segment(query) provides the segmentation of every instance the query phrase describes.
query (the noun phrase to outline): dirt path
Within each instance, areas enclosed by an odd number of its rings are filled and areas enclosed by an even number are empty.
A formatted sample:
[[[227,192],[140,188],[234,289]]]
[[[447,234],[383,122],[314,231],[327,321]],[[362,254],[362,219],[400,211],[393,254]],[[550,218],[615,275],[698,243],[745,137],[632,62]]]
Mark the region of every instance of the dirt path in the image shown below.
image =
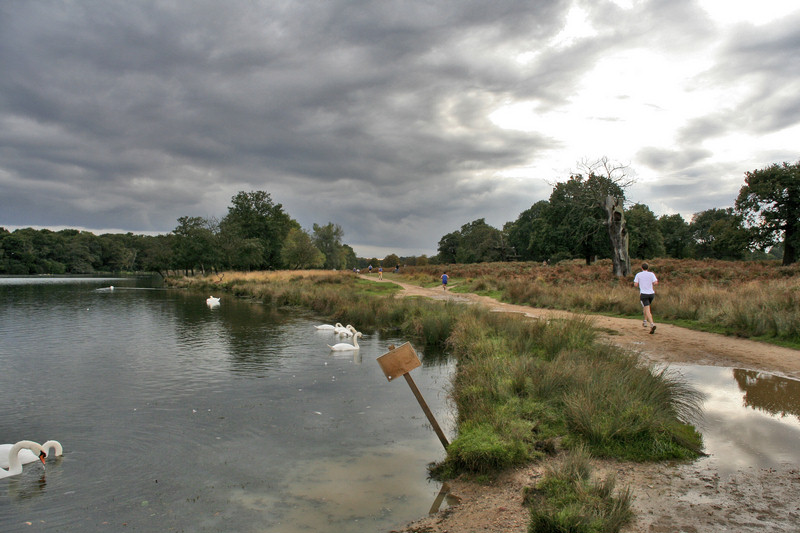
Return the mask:
[[[724,479],[707,464],[643,464],[597,461],[598,472],[616,474],[618,486],[630,486],[634,495],[635,522],[622,531],[626,533],[720,532],[800,532],[800,465],[786,465],[779,469],[745,468]],[[723,366],[765,371],[800,380],[800,351],[732,337],[694,331],[665,324],[658,326],[654,336],[637,320],[599,316],[591,317],[609,342],[637,351],[648,361]],[[528,514],[521,501],[522,489],[535,483],[541,475],[541,464],[506,473],[490,485],[479,485],[458,480],[450,483],[450,499],[461,502],[409,525],[396,533],[523,533],[527,532]],[[390,280],[404,288],[402,296],[419,296],[482,304],[495,311],[520,313],[535,319],[572,316],[572,313],[501,303],[491,298],[476,295],[445,292],[441,287],[426,288]],[[361,276],[377,282],[377,276]]]

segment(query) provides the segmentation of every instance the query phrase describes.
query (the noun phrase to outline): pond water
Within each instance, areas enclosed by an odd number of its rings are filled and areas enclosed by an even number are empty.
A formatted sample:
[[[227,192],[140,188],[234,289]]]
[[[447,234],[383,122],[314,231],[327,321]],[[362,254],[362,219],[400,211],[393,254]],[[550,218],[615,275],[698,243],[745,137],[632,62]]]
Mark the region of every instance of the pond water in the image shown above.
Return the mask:
[[[49,459],[45,471],[37,462],[24,466],[22,475],[0,479],[0,531],[94,531],[99,530],[284,532],[317,531],[384,531],[425,515],[437,499],[441,484],[427,480],[426,464],[444,458],[443,448],[405,381],[388,382],[375,359],[403,340],[364,334],[359,352],[330,353],[333,335],[315,330],[320,318],[297,311],[273,311],[264,306],[222,295],[221,306],[210,310],[203,295],[153,287],[150,280],[130,278],[35,279],[5,278],[0,279],[0,442],[59,440],[65,448],[62,459]],[[452,367],[444,358],[420,353],[424,366],[411,372],[416,384],[448,436],[453,426],[445,396]]]
[[[142,278],[0,278],[0,442],[59,440],[64,446],[64,457],[48,460],[46,471],[37,464],[25,465],[22,475],[0,479],[0,531],[115,531],[123,529],[151,531],[226,531],[271,533],[390,531],[441,505],[442,485],[427,479],[426,464],[444,458],[443,448],[404,380],[389,383],[374,359],[405,340],[365,334],[358,354],[329,352],[332,334],[315,330],[320,318],[297,310],[276,310],[224,295],[219,308],[209,309],[202,294],[162,289]],[[705,416],[700,424],[709,457],[703,458],[724,474],[748,466],[771,467],[800,460],[800,382],[755,371],[676,365],[672,366],[707,395]],[[453,419],[446,397],[453,366],[443,355],[421,353],[423,366],[411,372],[415,382],[447,435],[452,435]]]

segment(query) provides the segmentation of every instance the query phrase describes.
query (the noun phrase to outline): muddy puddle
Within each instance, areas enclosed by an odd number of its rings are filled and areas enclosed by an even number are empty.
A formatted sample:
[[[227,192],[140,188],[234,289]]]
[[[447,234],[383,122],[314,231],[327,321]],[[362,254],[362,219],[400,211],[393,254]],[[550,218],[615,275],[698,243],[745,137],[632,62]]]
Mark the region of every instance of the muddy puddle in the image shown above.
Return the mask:
[[[704,437],[705,450],[709,455],[699,461],[700,465],[712,468],[722,476],[750,467],[761,468],[777,468],[789,464],[800,465],[800,381],[794,380],[764,372],[723,367],[684,365],[669,366],[706,395],[703,417],[696,425]]]

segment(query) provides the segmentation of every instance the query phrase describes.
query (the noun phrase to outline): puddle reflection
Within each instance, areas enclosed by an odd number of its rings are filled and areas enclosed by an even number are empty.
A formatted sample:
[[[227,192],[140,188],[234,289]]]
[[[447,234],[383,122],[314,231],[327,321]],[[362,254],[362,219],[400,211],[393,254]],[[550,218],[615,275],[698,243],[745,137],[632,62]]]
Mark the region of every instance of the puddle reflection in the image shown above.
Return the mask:
[[[761,372],[749,370],[733,369],[733,376],[741,390],[745,392],[743,405],[763,411],[772,415],[783,416],[793,415],[800,418],[800,382]]]
[[[723,475],[750,467],[765,468],[775,468],[783,465],[800,463],[800,447],[796,446],[800,439],[800,382],[771,374],[749,370],[685,365],[673,365],[688,381],[706,395],[703,418],[697,427],[703,434],[705,449],[710,456],[700,461],[706,461]]]

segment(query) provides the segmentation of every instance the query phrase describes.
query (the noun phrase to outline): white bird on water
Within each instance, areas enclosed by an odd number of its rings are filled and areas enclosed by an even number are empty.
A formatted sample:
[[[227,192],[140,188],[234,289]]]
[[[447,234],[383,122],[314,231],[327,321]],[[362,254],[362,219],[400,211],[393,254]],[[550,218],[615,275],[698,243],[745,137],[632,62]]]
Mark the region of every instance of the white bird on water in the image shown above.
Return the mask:
[[[40,446],[48,457],[57,457],[63,455],[63,446],[57,441],[53,440],[49,440]],[[39,460],[39,457],[29,449],[24,447],[18,452],[20,463],[24,465]],[[9,466],[9,454],[14,445],[8,444],[2,444],[0,447],[0,468],[7,469]],[[48,453],[52,447],[53,453]]]
[[[354,326],[348,324],[346,327],[338,331],[338,334],[343,337],[352,337],[357,331]]]
[[[0,466],[5,465],[0,471],[0,478],[14,476],[22,473],[22,465],[38,460],[45,464],[46,453],[41,445],[35,442],[26,440],[22,440],[12,445],[8,444],[0,445]],[[27,453],[21,453],[24,449]],[[32,461],[29,457],[33,457]]]
[[[335,325],[325,324],[319,325],[315,325],[316,330],[334,330],[337,328],[341,328],[342,324],[337,322]]]
[[[331,351],[350,351],[359,350],[358,338],[363,336],[361,332],[356,332],[353,336],[353,344],[345,343],[338,343],[334,345],[328,345]]]
[[[209,307],[216,307],[220,305],[220,298],[218,297],[209,296],[209,298],[207,298],[206,302]]]

